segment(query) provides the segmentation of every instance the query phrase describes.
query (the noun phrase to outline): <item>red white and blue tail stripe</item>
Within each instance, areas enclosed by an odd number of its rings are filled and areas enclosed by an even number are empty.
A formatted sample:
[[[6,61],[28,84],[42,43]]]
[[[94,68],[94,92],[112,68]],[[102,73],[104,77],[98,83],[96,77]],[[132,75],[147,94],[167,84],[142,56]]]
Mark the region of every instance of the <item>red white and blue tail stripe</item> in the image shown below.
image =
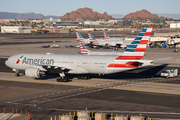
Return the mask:
[[[83,38],[79,32],[76,32],[77,40],[80,41],[85,42],[84,38]]]
[[[153,29],[153,25],[146,25],[144,28],[134,40],[126,49],[122,55],[116,58],[116,60],[141,60],[143,58],[145,50],[146,50],[146,47],[150,37],[152,29]]]
[[[116,58],[115,59],[115,60],[108,65],[108,68],[138,68],[141,63],[138,61],[141,60],[143,58],[145,50],[146,50],[146,47],[150,37],[152,29],[153,29],[153,25],[146,25],[144,28],[139,34],[126,49],[121,56],[120,56]]]
[[[79,41],[81,52],[81,54],[88,54],[89,51],[84,45],[81,41]]]
[[[110,38],[106,31],[104,31],[104,38],[106,39],[110,39]]]
[[[91,33],[88,33],[89,39],[92,44],[99,44],[99,43]]]

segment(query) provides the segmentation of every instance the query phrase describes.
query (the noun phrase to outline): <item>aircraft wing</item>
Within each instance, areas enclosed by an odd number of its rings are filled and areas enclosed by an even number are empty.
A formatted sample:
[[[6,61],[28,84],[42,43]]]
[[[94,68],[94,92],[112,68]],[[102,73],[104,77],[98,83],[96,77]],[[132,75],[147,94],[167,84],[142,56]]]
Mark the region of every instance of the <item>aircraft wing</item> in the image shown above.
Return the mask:
[[[166,57],[168,58],[163,58],[153,59],[154,62],[164,60],[171,59],[173,57]]]
[[[73,68],[66,64],[63,64],[59,65],[55,64],[55,65],[46,66],[42,65],[42,67],[46,69],[50,68],[53,69],[51,68],[55,69],[68,70],[72,70]]]

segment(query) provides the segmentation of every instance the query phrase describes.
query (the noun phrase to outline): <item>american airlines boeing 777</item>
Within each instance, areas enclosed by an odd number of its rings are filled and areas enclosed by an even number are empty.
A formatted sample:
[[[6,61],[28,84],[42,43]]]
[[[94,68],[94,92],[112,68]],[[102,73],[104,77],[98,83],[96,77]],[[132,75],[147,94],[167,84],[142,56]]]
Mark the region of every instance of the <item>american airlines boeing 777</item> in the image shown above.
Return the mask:
[[[29,77],[38,78],[45,74],[47,72],[58,72],[60,76],[57,79],[58,82],[62,81],[66,81],[70,80],[64,75],[68,73],[79,74],[86,74],[90,73],[95,74],[108,74],[120,72],[128,70],[136,69],[141,67],[148,66],[153,64],[153,60],[147,60],[143,59],[144,53],[151,33],[153,26],[154,25],[146,25],[145,27],[134,40],[126,49],[120,56],[116,55],[84,55],[80,55],[58,54],[36,54],[26,53],[14,55],[8,58],[5,62],[5,63],[8,67],[13,68],[16,72],[17,77],[19,75],[18,70],[25,70],[25,75]]]

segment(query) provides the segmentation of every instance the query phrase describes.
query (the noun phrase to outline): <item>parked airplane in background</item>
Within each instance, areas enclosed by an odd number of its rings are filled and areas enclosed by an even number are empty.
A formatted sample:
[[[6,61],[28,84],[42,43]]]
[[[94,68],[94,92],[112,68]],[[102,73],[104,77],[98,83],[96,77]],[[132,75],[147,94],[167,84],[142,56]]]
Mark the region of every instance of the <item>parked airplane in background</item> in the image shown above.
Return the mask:
[[[108,46],[117,47],[115,48],[122,46],[120,45],[124,43],[122,42],[125,40],[118,38],[120,39],[112,39],[114,38],[110,39],[112,38],[108,39],[95,39],[95,37],[90,33],[88,33],[89,39],[91,44],[91,48],[93,46]]]
[[[119,46],[123,49],[130,45],[133,40],[126,40],[124,39],[122,44]],[[107,39],[114,40],[123,40],[120,38],[109,37],[109,36],[105,30],[104,32],[104,39],[105,39],[109,40]]]
[[[90,43],[89,39],[84,39],[79,32],[76,32],[77,40],[83,42],[83,43],[88,44]]]
[[[58,72],[60,76],[57,79],[58,82],[63,81],[69,81],[69,79],[64,75],[68,73],[79,74],[86,74],[90,73],[95,74],[108,74],[120,72],[128,70],[136,69],[142,67],[148,66],[153,64],[153,60],[149,60],[143,59],[144,54],[153,26],[154,25],[147,25],[134,40],[120,56],[116,55],[78,55],[64,54],[66,55],[60,54],[39,54],[25,53],[14,55],[8,58],[5,62],[6,65],[16,71],[16,76],[18,76],[19,75],[18,70],[25,70],[25,75],[29,77],[38,78],[45,74],[47,72]],[[85,75],[79,78],[85,79],[88,77]]]
[[[3,28],[4,33],[14,33],[14,34],[18,32],[14,31],[5,31]]]
[[[123,53],[121,52],[104,52],[94,51],[90,51],[85,47],[83,43],[79,41],[80,44],[81,54],[92,55],[120,55]]]
[[[106,39],[110,39],[110,38],[106,31],[102,31],[104,32],[104,38]]]
[[[104,32],[104,39],[115,40],[124,40],[122,38],[110,37],[109,36],[106,31],[102,31]]]
[[[115,48],[120,47],[125,48],[133,41],[124,41],[123,39],[119,38],[115,39],[117,38],[105,39],[95,39],[93,35],[90,33],[88,33],[89,39],[84,39],[79,32],[76,32],[77,40],[82,42],[86,44],[89,44],[90,47],[103,46],[108,46],[117,47]]]

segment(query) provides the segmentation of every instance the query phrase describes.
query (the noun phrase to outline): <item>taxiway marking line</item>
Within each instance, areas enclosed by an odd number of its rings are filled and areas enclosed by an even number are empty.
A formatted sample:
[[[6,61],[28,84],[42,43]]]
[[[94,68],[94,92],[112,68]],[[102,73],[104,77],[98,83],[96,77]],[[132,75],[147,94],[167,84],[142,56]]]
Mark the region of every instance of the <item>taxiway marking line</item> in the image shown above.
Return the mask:
[[[171,88],[178,87],[176,86],[172,87],[174,86],[168,87],[162,86],[158,85],[160,86],[151,86],[153,87],[149,86],[152,88]],[[145,87],[150,85],[146,85],[138,84],[135,86],[145,86]],[[176,89],[180,89],[180,88],[174,88]],[[179,87],[180,87],[180,86],[179,85]]]
[[[152,93],[156,93],[165,94],[176,95],[180,95],[180,94],[176,93],[169,93],[161,92],[149,91],[137,90],[127,89],[123,88],[125,89],[121,88],[109,88],[112,89],[119,90],[130,91],[141,92]]]

